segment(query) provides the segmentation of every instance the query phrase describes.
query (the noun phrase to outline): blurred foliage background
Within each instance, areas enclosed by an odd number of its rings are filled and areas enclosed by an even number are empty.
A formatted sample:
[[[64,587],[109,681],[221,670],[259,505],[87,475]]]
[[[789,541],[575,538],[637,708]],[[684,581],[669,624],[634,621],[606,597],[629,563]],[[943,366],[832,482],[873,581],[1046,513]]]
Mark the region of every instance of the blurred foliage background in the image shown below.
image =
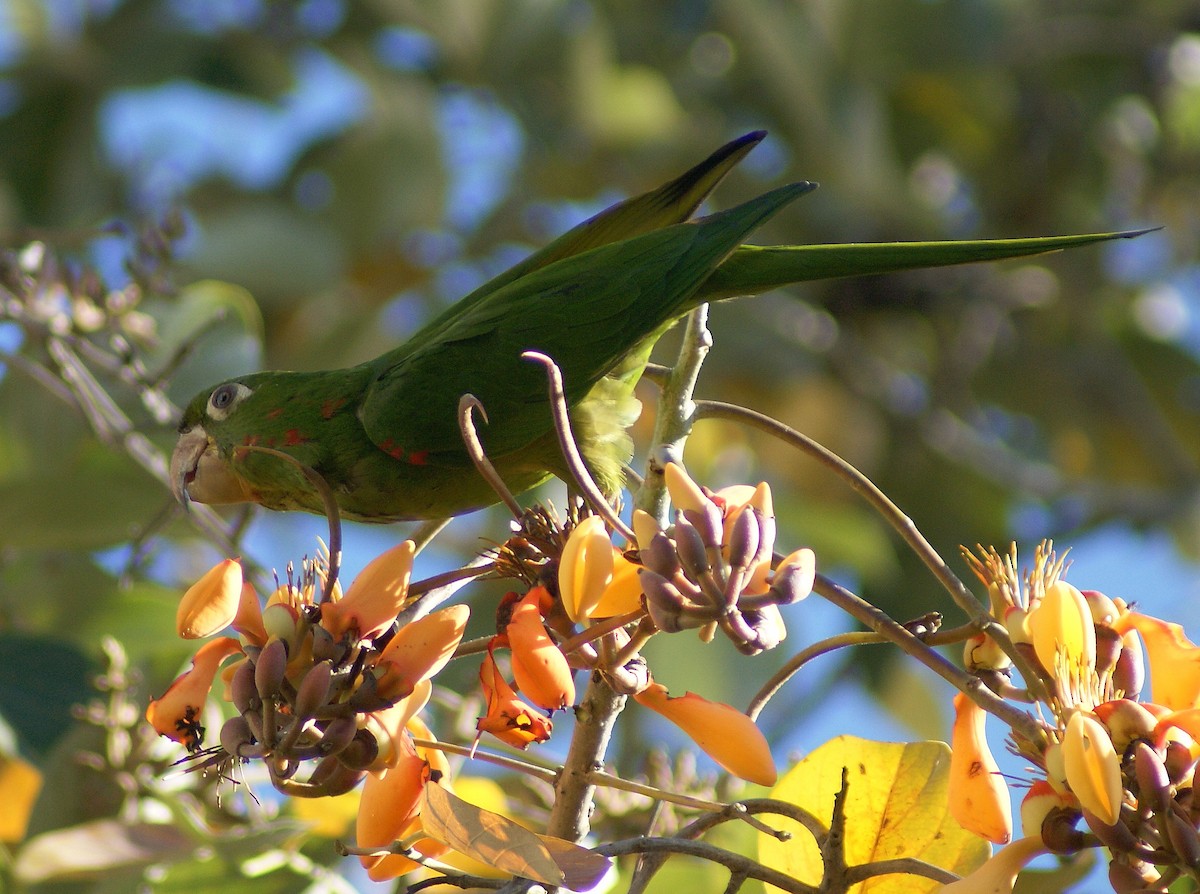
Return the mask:
[[[771,135],[717,192],[721,208],[794,178],[823,184],[757,234],[762,243],[881,241],[1041,235],[1159,225],[1164,229],[1134,241],[1020,262],[819,283],[713,310],[715,342],[698,393],[753,406],[805,431],[856,464],[902,507],[956,569],[959,543],[1090,543],[1126,567],[1117,590],[1080,567],[1071,580],[1132,599],[1166,598],[1177,621],[1200,617],[1186,570],[1200,548],[1200,367],[1200,9],[1188,0],[1077,3],[1034,0],[714,0],[645,4],[620,0],[301,0],[0,0],[0,220],[7,287],[22,275],[44,283],[40,323],[0,322],[0,711],[8,726],[3,749],[47,768],[82,736],[67,706],[88,699],[104,633],[118,638],[158,693],[188,650],[171,632],[176,596],[218,553],[117,435],[104,440],[71,396],[36,370],[63,371],[43,336],[67,330],[119,357],[126,342],[175,405],[218,378],[264,366],[307,370],[362,361],[398,343],[425,318],[586,215],[675,175],[739,132],[765,127]],[[928,575],[854,494],[804,459],[732,425],[702,423],[689,445],[689,468],[708,485],[770,480],[785,546],[814,546],[820,565],[902,619],[949,606]],[[762,717],[782,748],[816,743],[794,729],[795,712],[825,706],[840,686],[866,682],[911,730],[945,736],[945,706],[916,709],[923,677],[903,687],[857,657],[830,660]],[[691,641],[659,645],[662,682],[742,704],[777,657],[754,664]],[[311,551],[321,520],[246,517],[237,548],[269,569]],[[152,448],[170,450],[173,408],[84,354],[93,375]],[[487,511],[451,525],[418,573],[443,571],[504,534],[504,515]],[[350,573],[404,531],[352,528],[346,538]],[[791,611],[792,647],[847,623],[807,604]],[[61,796],[35,816],[34,832],[112,808]],[[492,604],[482,588],[475,609],[483,631]],[[644,752],[630,727],[621,753]]]

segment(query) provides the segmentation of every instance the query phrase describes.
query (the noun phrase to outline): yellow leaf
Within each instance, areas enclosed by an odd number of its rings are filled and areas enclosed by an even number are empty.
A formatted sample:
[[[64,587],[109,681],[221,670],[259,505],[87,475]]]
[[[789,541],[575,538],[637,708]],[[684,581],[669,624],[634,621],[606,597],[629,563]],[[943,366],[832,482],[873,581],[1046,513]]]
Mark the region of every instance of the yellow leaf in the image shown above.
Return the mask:
[[[846,803],[845,855],[849,866],[910,856],[963,875],[981,865],[990,854],[989,844],[961,828],[949,815],[947,794],[950,750],[943,742],[880,743],[842,735],[826,743],[787,772],[769,795],[807,810],[828,827],[835,797],[840,788],[843,768],[848,768],[848,793]],[[821,882],[823,864],[810,834],[797,823],[773,817],[772,824],[794,834],[788,843],[759,834],[759,859],[765,864],[815,886]],[[888,875],[872,878],[851,888],[851,892],[878,894],[907,894],[932,891],[937,883],[916,876]]]
[[[21,841],[25,836],[29,817],[42,785],[42,774],[32,765],[16,757],[0,757],[0,803],[5,806],[0,812],[0,841],[12,843]]]

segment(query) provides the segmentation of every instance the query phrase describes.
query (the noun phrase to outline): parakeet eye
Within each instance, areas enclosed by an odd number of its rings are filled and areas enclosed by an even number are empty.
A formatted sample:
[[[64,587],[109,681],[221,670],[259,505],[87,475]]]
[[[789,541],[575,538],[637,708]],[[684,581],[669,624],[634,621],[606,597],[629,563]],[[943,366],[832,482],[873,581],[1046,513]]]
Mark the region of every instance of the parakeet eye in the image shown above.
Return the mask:
[[[241,383],[231,382],[218,386],[211,394],[208,402],[207,413],[210,418],[219,421],[224,420],[235,406],[251,393],[251,389]]]

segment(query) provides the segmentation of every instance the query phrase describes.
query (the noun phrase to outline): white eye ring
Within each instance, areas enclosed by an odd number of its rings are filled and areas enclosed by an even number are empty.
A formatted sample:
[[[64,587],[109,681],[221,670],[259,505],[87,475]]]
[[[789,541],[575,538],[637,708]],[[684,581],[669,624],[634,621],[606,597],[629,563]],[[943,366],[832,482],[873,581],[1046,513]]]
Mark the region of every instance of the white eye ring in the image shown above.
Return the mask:
[[[238,382],[227,382],[214,389],[209,398],[206,412],[209,417],[216,421],[223,421],[238,404],[252,393],[252,389]]]

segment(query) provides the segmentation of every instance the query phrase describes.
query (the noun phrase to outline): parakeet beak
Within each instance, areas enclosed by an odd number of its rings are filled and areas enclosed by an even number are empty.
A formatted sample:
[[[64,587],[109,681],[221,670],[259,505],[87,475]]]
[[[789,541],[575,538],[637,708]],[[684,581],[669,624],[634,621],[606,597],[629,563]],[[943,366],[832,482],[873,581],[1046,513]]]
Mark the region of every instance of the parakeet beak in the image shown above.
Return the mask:
[[[253,502],[253,498],[242,479],[232,472],[202,426],[197,425],[181,434],[170,460],[170,485],[175,498],[186,506],[189,499],[200,503],[219,504]]]

